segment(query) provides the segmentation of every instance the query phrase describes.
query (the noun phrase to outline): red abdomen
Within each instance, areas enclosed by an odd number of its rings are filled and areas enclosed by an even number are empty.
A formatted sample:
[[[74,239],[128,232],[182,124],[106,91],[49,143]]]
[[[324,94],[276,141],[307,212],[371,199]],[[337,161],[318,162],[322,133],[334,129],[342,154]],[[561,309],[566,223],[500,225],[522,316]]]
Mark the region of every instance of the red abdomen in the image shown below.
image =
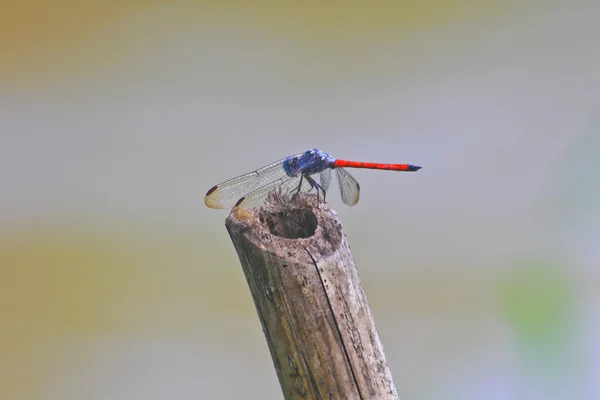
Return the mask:
[[[391,164],[379,163],[361,162],[345,160],[340,160],[336,159],[333,164],[333,168],[355,168],[378,169],[382,170],[405,171],[418,171],[421,167],[409,164]]]

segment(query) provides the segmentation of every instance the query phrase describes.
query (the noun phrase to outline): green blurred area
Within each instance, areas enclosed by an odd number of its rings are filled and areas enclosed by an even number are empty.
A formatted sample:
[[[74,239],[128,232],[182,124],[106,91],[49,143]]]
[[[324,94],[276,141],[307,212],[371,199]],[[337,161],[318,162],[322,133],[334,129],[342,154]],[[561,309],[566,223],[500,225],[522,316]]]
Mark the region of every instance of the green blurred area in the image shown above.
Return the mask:
[[[557,266],[554,262],[531,261],[521,263],[508,270],[500,291],[501,309],[507,318],[525,349],[536,349],[541,355],[560,347],[574,333],[575,325],[574,314],[576,310],[575,296],[572,279],[566,272],[566,268]]]

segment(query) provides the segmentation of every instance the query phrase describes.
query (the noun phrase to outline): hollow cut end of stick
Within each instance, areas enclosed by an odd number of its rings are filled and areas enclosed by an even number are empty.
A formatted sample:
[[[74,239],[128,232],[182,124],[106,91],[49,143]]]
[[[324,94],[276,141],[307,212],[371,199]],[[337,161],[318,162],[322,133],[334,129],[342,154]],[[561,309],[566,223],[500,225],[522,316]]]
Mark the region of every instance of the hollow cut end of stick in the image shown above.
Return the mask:
[[[259,221],[267,227],[270,233],[276,236],[289,239],[294,239],[309,238],[315,234],[318,224],[317,218],[313,210],[306,208],[292,208],[290,209],[284,209],[269,211],[265,211],[259,215]]]
[[[315,195],[311,194],[301,193],[291,198],[282,195],[274,190],[260,207],[252,209],[233,208],[226,221],[226,226],[232,236],[243,234],[247,236],[250,241],[263,244],[265,250],[283,257],[290,257],[290,254],[298,254],[300,262],[309,262],[308,253],[317,258],[326,257],[336,252],[342,241],[342,225],[336,213],[328,205]],[[306,251],[300,252],[300,248]]]

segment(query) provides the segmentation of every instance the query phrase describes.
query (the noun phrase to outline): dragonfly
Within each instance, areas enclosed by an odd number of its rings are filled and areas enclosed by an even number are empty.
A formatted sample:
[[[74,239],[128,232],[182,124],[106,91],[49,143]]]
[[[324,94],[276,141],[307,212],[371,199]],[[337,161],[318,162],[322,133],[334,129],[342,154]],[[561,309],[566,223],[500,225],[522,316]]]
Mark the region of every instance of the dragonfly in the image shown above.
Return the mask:
[[[359,202],[360,188],[358,182],[344,168],[360,168],[395,171],[418,171],[422,167],[410,164],[392,164],[352,161],[337,159],[324,152],[317,149],[312,149],[302,153],[292,155],[272,163],[254,171],[226,181],[211,188],[205,196],[205,204],[211,208],[229,208],[233,207],[252,208],[259,206],[272,190],[279,190],[283,193],[294,195],[303,192],[310,192],[314,190],[318,197],[321,192],[324,199],[331,182],[332,170],[335,171],[343,203],[352,207]]]

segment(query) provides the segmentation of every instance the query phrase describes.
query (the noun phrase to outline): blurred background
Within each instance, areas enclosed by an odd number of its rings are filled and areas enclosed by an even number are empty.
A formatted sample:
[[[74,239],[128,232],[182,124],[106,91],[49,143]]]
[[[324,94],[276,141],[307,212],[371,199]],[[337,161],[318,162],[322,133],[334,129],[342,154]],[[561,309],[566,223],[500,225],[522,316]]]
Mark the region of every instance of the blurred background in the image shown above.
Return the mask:
[[[317,147],[339,158],[420,164],[424,169],[413,174],[363,170],[351,171],[363,189],[360,203],[352,208],[343,205],[334,186],[327,199],[341,216],[402,399],[600,399],[600,46],[600,3],[592,1],[446,1],[255,2],[105,2],[28,0],[1,3],[0,31],[0,399],[278,399],[282,397],[264,337],[237,257],[223,224],[228,212],[205,208],[202,197],[211,186],[291,154]]]

